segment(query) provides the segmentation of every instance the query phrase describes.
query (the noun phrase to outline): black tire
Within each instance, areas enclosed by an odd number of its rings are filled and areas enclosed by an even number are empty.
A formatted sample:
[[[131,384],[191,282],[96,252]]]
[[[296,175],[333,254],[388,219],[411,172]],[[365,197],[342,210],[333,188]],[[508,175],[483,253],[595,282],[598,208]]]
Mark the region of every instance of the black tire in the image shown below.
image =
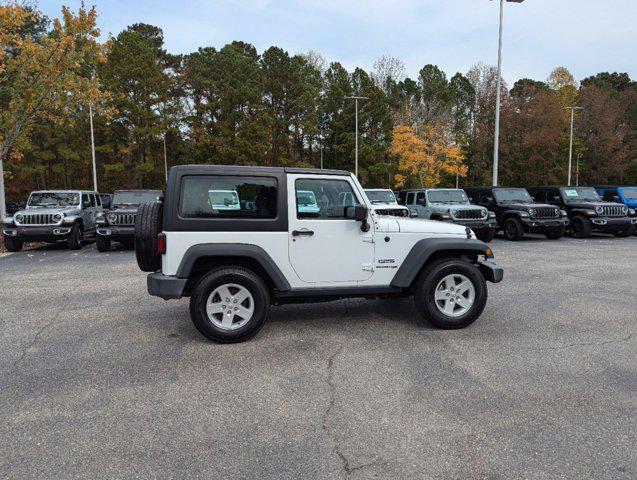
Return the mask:
[[[159,202],[154,202],[150,203],[145,203],[139,206],[135,221],[135,236],[134,240],[137,263],[141,270],[147,272],[154,272],[161,269],[161,258],[157,251],[157,236],[162,230],[162,224],[163,204]]]
[[[504,223],[503,229],[504,233],[506,239],[512,241],[518,241],[522,239],[524,235],[524,228],[521,221],[515,217],[509,217]]]
[[[4,236],[4,243],[5,247],[8,252],[18,252],[22,250],[24,243],[21,241],[13,237],[8,236]]]
[[[589,220],[585,218],[580,216],[575,216],[571,222],[569,230],[570,236],[577,239],[584,239],[590,237],[591,228],[591,224]]]
[[[246,341],[258,333],[264,325],[268,317],[270,302],[270,294],[262,279],[250,270],[239,267],[223,267],[211,271],[199,281],[192,294],[190,302],[191,319],[199,332],[211,340],[221,343],[234,343]],[[252,296],[254,312],[247,323],[234,330],[225,330],[217,326],[208,316],[206,306],[209,298],[215,289],[225,284],[231,284],[238,285],[248,290]],[[222,318],[225,318],[222,312]]]
[[[621,231],[615,232],[615,236],[622,238],[626,238],[635,235],[636,231],[636,226],[631,224],[627,227]]]
[[[84,243],[84,233],[81,225],[76,223],[73,226],[67,240],[67,245],[69,249],[74,250],[79,250],[83,247]]]
[[[561,227],[549,230],[545,233],[546,238],[552,240],[556,240],[561,239],[564,235],[565,231],[565,227]]]
[[[96,234],[96,246],[98,251],[101,252],[109,252],[111,249],[111,239],[98,234],[97,236]]]
[[[414,302],[423,322],[430,323],[436,327],[443,329],[454,329],[463,328],[474,322],[482,313],[485,307],[488,295],[486,283],[483,276],[475,265],[460,259],[443,259],[426,267],[416,280],[414,291]],[[467,311],[460,316],[454,317],[445,314],[438,308],[435,296],[437,286],[445,277],[454,274],[464,275],[473,284],[475,295],[473,303]]]
[[[495,236],[496,232],[497,231],[493,228],[490,228],[486,229],[480,229],[475,231],[477,238],[482,241],[486,243],[492,241]]]

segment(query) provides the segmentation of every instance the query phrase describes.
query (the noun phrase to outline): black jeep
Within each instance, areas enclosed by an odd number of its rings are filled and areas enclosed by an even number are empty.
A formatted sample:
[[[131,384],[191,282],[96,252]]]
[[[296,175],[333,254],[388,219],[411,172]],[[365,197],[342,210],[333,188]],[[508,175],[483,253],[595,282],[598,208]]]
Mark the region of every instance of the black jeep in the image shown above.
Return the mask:
[[[559,239],[564,235],[568,220],[566,214],[557,207],[552,205],[535,202],[526,189],[522,188],[496,187],[464,188],[473,203],[480,205],[491,211],[495,212],[499,230],[503,230],[506,239],[514,241],[521,240],[525,233],[536,233],[543,234],[549,239]]]
[[[633,235],[637,219],[630,217],[629,208],[625,205],[603,201],[595,189],[591,187],[546,186],[530,188],[529,190],[536,200],[545,201],[566,211],[570,220],[569,232],[573,238],[586,238],[590,236],[591,231],[610,233],[620,237],[627,237]]]
[[[112,241],[116,241],[121,243],[130,248],[134,245],[135,225],[135,217],[140,204],[156,202],[159,198],[163,196],[163,192],[159,190],[116,190],[113,195],[110,210],[104,212],[96,218],[97,228],[96,244],[98,251],[103,252],[110,251]]]

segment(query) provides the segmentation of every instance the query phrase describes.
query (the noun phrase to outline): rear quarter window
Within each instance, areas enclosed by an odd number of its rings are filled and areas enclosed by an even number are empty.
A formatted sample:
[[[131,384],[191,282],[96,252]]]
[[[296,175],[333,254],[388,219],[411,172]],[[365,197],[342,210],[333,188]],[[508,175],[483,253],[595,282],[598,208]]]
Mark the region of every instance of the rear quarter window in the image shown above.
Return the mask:
[[[227,218],[253,218],[272,219],[277,217],[277,191],[278,187],[276,178],[252,176],[201,176],[186,176],[182,178],[181,192],[179,202],[179,216],[183,218]]]

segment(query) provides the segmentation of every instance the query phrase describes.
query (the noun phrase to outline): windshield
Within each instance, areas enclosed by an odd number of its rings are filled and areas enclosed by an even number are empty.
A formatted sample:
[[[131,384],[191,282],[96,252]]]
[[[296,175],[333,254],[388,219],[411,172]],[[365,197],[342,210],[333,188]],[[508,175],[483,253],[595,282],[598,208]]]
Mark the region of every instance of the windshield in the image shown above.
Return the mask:
[[[564,197],[567,202],[572,201],[594,201],[592,202],[602,201],[595,189],[591,187],[578,187],[572,188],[562,188],[561,191]]]
[[[28,206],[33,207],[60,207],[79,206],[79,193],[42,192],[38,192],[36,193],[32,193],[29,199]]]
[[[622,189],[622,193],[623,197],[629,200],[637,200],[637,188],[631,188],[629,189]]]
[[[156,202],[161,193],[154,191],[116,191],[114,194],[113,205],[139,205],[143,203],[149,203]]]
[[[396,203],[396,198],[393,192],[389,190],[364,190],[371,203]]]
[[[210,202],[213,206],[222,205],[228,206],[233,205],[239,205],[239,200],[238,195],[236,191],[209,190],[209,196]]]
[[[502,189],[496,189],[493,191],[496,200],[501,202],[505,201],[527,203],[532,203],[532,199],[526,189],[520,188],[504,188]]]
[[[317,204],[315,196],[313,192],[311,191],[298,191],[297,194],[297,203],[300,205],[315,205]]]
[[[429,201],[432,203],[468,203],[468,199],[467,196],[463,190],[432,190],[427,193]]]

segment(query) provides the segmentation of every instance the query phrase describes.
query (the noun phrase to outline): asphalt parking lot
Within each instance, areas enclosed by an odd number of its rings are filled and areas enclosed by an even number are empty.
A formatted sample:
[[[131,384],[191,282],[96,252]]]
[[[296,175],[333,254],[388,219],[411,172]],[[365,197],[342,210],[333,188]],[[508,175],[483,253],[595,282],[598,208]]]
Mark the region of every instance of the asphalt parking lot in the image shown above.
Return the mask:
[[[461,331],[439,331],[417,325],[412,300],[348,300],[324,304],[275,307],[267,325],[257,337],[246,344],[218,345],[205,340],[190,323],[187,300],[166,302],[145,294],[145,275],[137,269],[132,251],[99,254],[91,244],[79,253],[51,246],[0,257],[0,370],[0,478],[233,478],[250,479],[379,478],[383,479],[636,478],[637,360],[637,238],[545,241],[538,238],[514,244],[499,240],[492,242],[497,262],[506,269],[504,283],[490,286],[490,299],[484,314],[473,326]]]

